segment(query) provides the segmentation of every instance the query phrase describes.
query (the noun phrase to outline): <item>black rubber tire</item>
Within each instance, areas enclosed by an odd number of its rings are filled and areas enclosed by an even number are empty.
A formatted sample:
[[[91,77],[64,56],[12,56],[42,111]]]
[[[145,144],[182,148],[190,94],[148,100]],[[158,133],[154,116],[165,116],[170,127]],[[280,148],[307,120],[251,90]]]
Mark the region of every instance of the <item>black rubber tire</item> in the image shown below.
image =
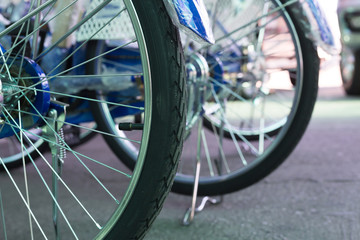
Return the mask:
[[[213,131],[212,129],[213,125],[211,121],[205,116],[203,119],[204,126],[211,131]],[[259,135],[255,134],[250,134],[252,135],[243,135],[243,136],[245,139],[250,141],[255,140],[259,138]],[[266,132],[267,135],[271,137],[277,134],[278,134],[281,129],[281,127],[280,127],[268,132]],[[224,137],[231,139],[231,135],[229,131],[225,130],[224,131]],[[235,138],[240,141],[242,141],[242,139],[238,136],[236,134]],[[215,126],[216,130],[219,132],[220,127]]]
[[[353,51],[354,57],[355,58],[354,65],[354,71],[350,79],[346,79],[346,77],[343,73],[344,69],[347,66],[344,66],[342,61],[340,61],[340,65],[341,73],[342,77],[343,87],[347,95],[356,95],[356,96],[360,95],[360,67],[359,69],[360,63],[360,49],[356,49],[358,50],[351,50],[349,51]]]
[[[185,120],[185,83],[183,57],[178,30],[173,25],[167,13],[162,0],[145,1],[135,0],[133,2],[142,26],[149,56],[152,79],[153,108],[149,141],[141,175],[133,192],[128,204],[121,214],[117,222],[106,235],[104,239],[141,239],[157,216],[170,189],[174,178],[179,158],[181,154]],[[92,111],[100,131],[109,132],[110,127],[108,122],[104,121],[104,113],[100,104],[92,104]],[[116,155],[125,163],[129,161],[115,138],[103,136],[107,143]],[[95,46],[89,46],[90,50]],[[130,162],[135,165],[134,161]]]
[[[277,145],[246,168],[238,170],[224,176],[218,176],[215,178],[200,178],[198,189],[198,195],[202,196],[207,195],[220,195],[229,193],[243,189],[252,185],[263,179],[276,169],[282,163],[283,163],[294,149],[302,137],[311,118],[312,112],[316,101],[318,88],[318,74],[320,61],[313,43],[309,40],[301,29],[299,24],[299,20],[292,16],[290,11],[287,11],[294,25],[298,35],[301,47],[302,58],[304,69],[303,91],[299,97],[297,109],[293,113],[292,121],[283,127],[279,134],[282,134],[281,139]],[[194,178],[189,176],[183,177],[177,175],[175,179],[172,191],[180,194],[191,195],[193,192]]]

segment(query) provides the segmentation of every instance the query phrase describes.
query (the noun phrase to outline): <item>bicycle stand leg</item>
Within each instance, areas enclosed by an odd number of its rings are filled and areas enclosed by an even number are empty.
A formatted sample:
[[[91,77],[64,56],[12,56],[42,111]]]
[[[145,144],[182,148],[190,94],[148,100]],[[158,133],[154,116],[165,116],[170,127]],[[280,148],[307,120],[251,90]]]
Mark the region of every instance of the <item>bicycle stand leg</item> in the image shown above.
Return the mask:
[[[195,175],[193,191],[191,207],[187,210],[183,220],[183,225],[189,225],[193,220],[195,215],[196,207],[195,207],[197,199],[198,184],[200,175],[201,163],[201,132],[203,121],[202,123],[202,119],[198,124],[198,138],[197,147],[196,166]]]
[[[186,212],[182,221],[182,225],[186,226],[191,224],[194,219],[195,214],[203,211],[207,203],[214,205],[220,204],[223,200],[223,195],[218,198],[219,199],[206,196],[206,197],[202,198],[200,205],[197,208],[196,206],[198,187],[200,175],[201,161],[201,138],[203,122],[204,121],[200,120],[198,126],[198,133],[197,152],[196,165],[194,185],[193,193],[192,198],[192,204],[190,208],[188,208]],[[219,175],[222,175],[223,167],[224,162],[225,162],[223,150],[224,128],[225,124],[224,119],[225,112],[221,112],[222,116],[221,123],[218,135],[218,146],[219,144],[218,158],[214,160],[217,171]],[[222,105],[222,109],[225,109],[226,102],[221,98],[220,104]],[[215,133],[217,131],[214,129]]]
[[[59,116],[57,111],[55,109],[51,109],[48,114],[49,120],[47,121],[47,125],[43,127],[43,133],[44,137],[48,139],[51,153],[52,157],[52,166],[53,170],[52,177],[52,183],[53,205],[53,211],[52,209],[53,217],[53,221],[56,238],[57,240],[61,239],[59,223],[59,219],[58,212],[59,212],[57,200],[58,198],[58,179],[61,175],[63,162],[63,149],[61,149],[64,145],[63,140],[64,142],[62,131],[63,121],[59,120],[64,118],[65,113]]]
[[[221,196],[217,199],[212,197],[206,196],[202,198],[201,202],[198,207],[195,207],[195,206],[188,209],[185,214],[182,223],[182,225],[187,226],[191,224],[193,222],[195,214],[198,213],[202,212],[205,208],[206,204],[209,203],[212,205],[217,205],[223,202],[223,196]],[[194,214],[192,218],[191,216],[192,212]]]
[[[203,211],[205,207],[208,202],[214,205],[220,204],[223,199],[222,195],[219,199],[212,198],[207,196],[203,198],[202,199],[200,205],[196,207],[198,187],[200,175],[201,163],[201,136],[202,126],[203,122],[201,120],[198,125],[198,134],[197,151],[196,164],[195,175],[193,193],[192,198],[191,207],[187,209],[187,210],[182,221],[182,225],[187,226],[191,224],[194,219],[196,213]]]

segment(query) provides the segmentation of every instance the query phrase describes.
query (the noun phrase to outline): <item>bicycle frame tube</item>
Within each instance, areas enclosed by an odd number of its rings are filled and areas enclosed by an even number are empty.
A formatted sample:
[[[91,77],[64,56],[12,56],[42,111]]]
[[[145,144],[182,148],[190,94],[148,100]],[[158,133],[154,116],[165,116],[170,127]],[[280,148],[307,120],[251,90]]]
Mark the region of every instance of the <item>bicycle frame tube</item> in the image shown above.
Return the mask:
[[[199,42],[208,43],[212,44],[215,42],[211,28],[209,19],[203,0],[164,0],[165,5],[169,14],[172,19],[174,24],[179,28]]]
[[[283,4],[290,4],[290,11],[294,14],[296,18],[302,19],[300,28],[305,32],[307,37],[313,41],[316,47],[321,47],[325,51],[330,54],[336,54],[339,52],[339,48],[336,45],[334,37],[330,28],[328,24],[324,13],[319,4],[317,0],[288,0]]]

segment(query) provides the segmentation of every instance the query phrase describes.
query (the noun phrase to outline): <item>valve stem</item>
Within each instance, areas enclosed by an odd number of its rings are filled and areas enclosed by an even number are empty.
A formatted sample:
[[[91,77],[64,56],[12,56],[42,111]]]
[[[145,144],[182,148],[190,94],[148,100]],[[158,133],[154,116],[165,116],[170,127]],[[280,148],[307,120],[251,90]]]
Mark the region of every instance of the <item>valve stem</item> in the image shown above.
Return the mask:
[[[144,124],[138,123],[119,123],[119,130],[128,131],[139,130],[143,130]]]

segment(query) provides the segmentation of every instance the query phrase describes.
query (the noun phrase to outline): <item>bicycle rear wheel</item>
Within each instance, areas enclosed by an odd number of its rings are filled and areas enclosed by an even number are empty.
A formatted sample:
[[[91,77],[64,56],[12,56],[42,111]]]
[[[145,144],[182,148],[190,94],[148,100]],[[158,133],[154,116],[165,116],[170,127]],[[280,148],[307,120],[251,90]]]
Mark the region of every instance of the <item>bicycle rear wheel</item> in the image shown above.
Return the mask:
[[[1,53],[0,59],[2,91],[1,114],[2,124],[0,135],[1,139],[13,138],[19,142],[22,168],[8,168],[4,160],[6,156],[0,154],[0,163],[5,170],[1,172],[0,199],[2,225],[0,235],[10,239],[20,239],[27,235],[39,239],[43,238],[54,239],[138,239],[142,238],[161,208],[172,182],[182,146],[182,129],[184,125],[184,96],[183,61],[178,33],[170,19],[161,0],[149,1],[134,0],[116,1],[91,1],[91,5],[83,5],[81,0],[51,1],[34,1],[20,2],[16,12],[9,16],[9,21],[20,15],[17,21],[6,23],[0,33]],[[121,107],[121,114],[134,111],[144,114],[144,121],[135,138],[126,138],[138,147],[134,172],[130,172],[112,155],[104,149],[99,138],[95,138],[90,148],[86,146],[74,150],[64,139],[61,129],[66,127],[77,128],[81,131],[94,131],[109,138],[121,137],[83,124],[94,122],[87,107],[75,106],[78,101],[92,102],[109,107]],[[84,50],[94,39],[112,43],[113,48],[107,51],[125,50],[129,47],[138,51],[140,65],[117,74],[104,71],[102,76],[85,70],[101,61],[102,56],[89,57]],[[120,103],[111,94],[122,90],[126,91],[133,79],[140,80],[129,87],[139,90],[134,95],[121,96],[124,102]],[[51,153],[43,153],[29,136],[40,139],[50,146]],[[35,152],[41,157],[36,162],[31,152]],[[96,91],[101,98],[93,98],[91,92]],[[25,156],[32,163],[25,166]],[[130,57],[121,60],[124,65]],[[67,103],[70,110],[66,111]]]

